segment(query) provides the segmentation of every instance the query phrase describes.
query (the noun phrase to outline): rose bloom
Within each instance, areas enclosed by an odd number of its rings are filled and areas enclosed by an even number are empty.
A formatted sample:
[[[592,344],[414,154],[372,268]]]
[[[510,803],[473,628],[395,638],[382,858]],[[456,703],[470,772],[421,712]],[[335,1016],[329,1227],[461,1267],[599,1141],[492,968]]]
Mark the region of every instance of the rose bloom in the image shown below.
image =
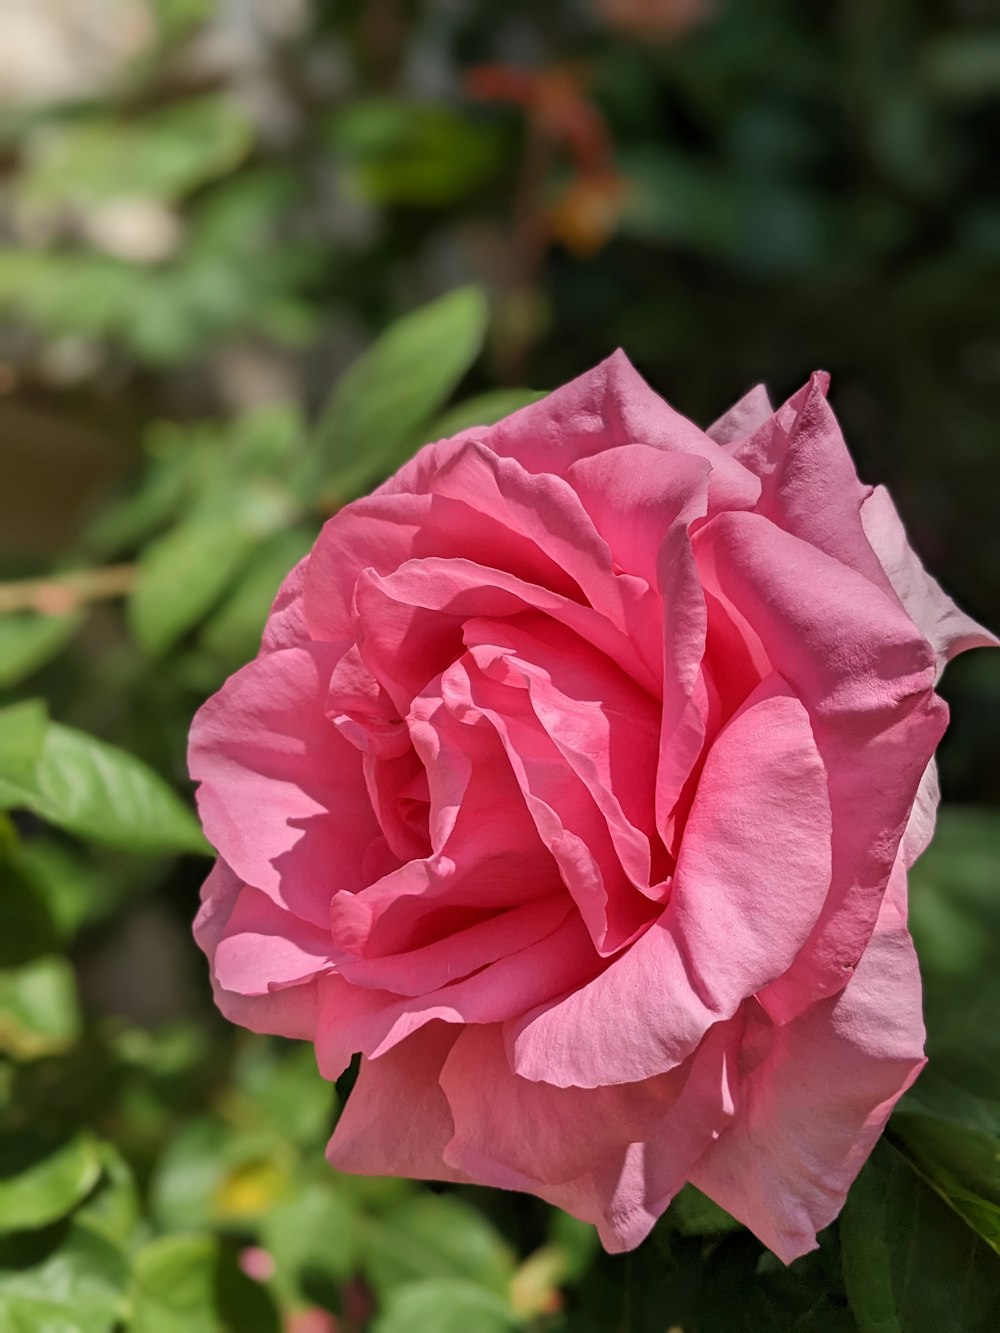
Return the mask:
[[[360,1073],[328,1148],[339,1170],[487,1184],[532,1193],[596,1225],[609,1251],[636,1246],[689,1179],[788,1261],[814,1246],[923,1059],[920,981],[906,922],[906,871],[929,840],[938,795],[931,756],[947,721],[934,681],[948,657],[993,638],[954,606],[913,555],[887,492],[859,484],[818,375],[776,412],[758,387],[705,433],[664,403],[621,355],[501,423],[427,446],[377,491],[337,512],[277,595],[258,656],[203,706],[192,726],[190,764],[206,834],[219,852],[195,927],[223,1014],[250,1029],[313,1041],[322,1076],[334,1080],[360,1051]]]

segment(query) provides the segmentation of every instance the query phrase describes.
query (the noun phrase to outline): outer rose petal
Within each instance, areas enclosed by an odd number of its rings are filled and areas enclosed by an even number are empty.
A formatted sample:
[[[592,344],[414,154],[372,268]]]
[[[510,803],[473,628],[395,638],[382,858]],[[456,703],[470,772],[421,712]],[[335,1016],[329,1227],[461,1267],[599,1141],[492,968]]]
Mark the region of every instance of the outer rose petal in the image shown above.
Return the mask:
[[[321,928],[327,926],[330,896],[338,888],[359,888],[364,851],[380,832],[366,795],[359,754],[324,716],[324,704],[336,656],[329,646],[312,643],[263,655],[234,675],[198,712],[191,728],[189,762],[191,777],[201,784],[197,797],[200,816],[208,838],[243,880],[261,889],[282,906]]]
[[[461,1032],[441,1072],[440,1081],[452,1111],[456,1131],[444,1154],[447,1162],[470,1175],[505,1188],[532,1189],[541,1184],[558,1184],[574,1179],[610,1153],[650,1134],[676,1101],[685,1083],[685,1074],[679,1072],[632,1084],[588,1089],[556,1087],[519,1078],[509,1067],[501,1028],[495,1025],[467,1027]]]
[[[774,411],[766,387],[761,383],[751,389],[707,429],[706,434],[718,444],[735,449],[760,426],[772,417]]]
[[[887,491],[879,485],[862,505],[861,518],[867,538],[905,609],[932,646],[936,655],[939,675],[951,658],[968,649],[979,646],[999,646],[996,637],[959,609],[922,565],[909,543],[895,507]]]
[[[223,860],[218,859],[201,889],[202,904],[194,924],[195,939],[212,964],[212,986],[217,1006],[227,1019],[252,1031],[311,1041],[315,1037],[318,1014],[318,995],[315,981],[256,996],[239,995],[224,990],[215,975],[214,963],[216,951],[244,885]]]
[[[875,933],[849,984],[838,996],[819,1002],[785,1027],[773,1027],[760,1009],[748,1013],[747,1049],[754,1063],[743,1083],[735,1122],[693,1170],[693,1183],[742,1221],[786,1263],[815,1247],[815,1233],[830,1223],[840,1210],[849,1187],[882,1130],[892,1107],[924,1064],[919,972],[913,946],[893,904],[886,902]]]
[[[604,1246],[613,1252],[631,1248],[643,1239],[687,1177],[695,1162],[729,1122],[733,1112],[734,1057],[742,1020],[717,1026],[684,1067],[644,1082],[592,1089],[560,1088],[522,1080],[511,1072],[495,1028],[467,1029],[457,1041],[442,1070],[441,1083],[452,1110],[456,1133],[444,1151],[446,1163],[497,1187],[528,1190],[598,1226]]]
[[[330,969],[340,952],[334,948],[330,932],[311,925],[278,906],[265,894],[254,888],[244,887],[238,896],[215,948],[214,969],[216,979],[225,990],[245,995],[262,995],[282,986],[298,984]]]
[[[376,1060],[363,1059],[357,1080],[327,1148],[328,1161],[338,1170],[365,1175],[385,1175],[464,1182],[470,1178],[446,1164],[443,1152],[454,1131],[451,1109],[439,1082],[441,1068],[457,1038],[456,1029],[444,1023],[432,1022]]]
[[[514,457],[531,472],[564,475],[572,463],[621,445],[636,443],[704,458],[712,464],[711,497],[713,507],[747,509],[753,506],[760,489],[755,477],[695,425],[657,396],[620,349],[590,372],[485,430],[466,431],[465,436],[480,440],[498,455]],[[406,469],[401,470],[397,485],[407,486]]]
[[[755,511],[886,589],[890,587],[878,560],[874,559],[862,526],[860,512],[869,489],[861,485],[838,424],[826,400],[829,378],[824,372],[816,372],[807,385],[734,449],[734,455],[761,479],[761,493]]]
[[[762,998],[772,1017],[785,1022],[822,994],[831,994],[844,985],[870,937],[920,778],[944,729],[947,708],[933,693],[933,660],[928,645],[891,594],[883,594],[869,580],[755,514],[725,514],[710,522],[694,539],[703,578],[752,628],[770,659],[808,709],[819,750],[827,769],[833,818],[833,870],[831,890],[818,923],[793,967]]]
[[[283,581],[272,604],[263,633],[261,651],[265,653],[296,646],[308,642],[310,635],[305,615],[303,594],[307,568],[312,555],[307,555],[296,564]]]

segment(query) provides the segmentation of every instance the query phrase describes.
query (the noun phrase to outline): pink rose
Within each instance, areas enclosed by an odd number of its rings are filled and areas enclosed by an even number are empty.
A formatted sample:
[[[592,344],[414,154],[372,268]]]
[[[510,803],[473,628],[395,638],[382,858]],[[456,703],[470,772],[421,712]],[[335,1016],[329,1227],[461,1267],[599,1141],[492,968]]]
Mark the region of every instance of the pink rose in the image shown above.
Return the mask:
[[[934,680],[948,657],[993,638],[954,607],[913,556],[887,493],[860,485],[817,375],[776,413],[758,388],[705,433],[658,399],[620,352],[589,374],[496,425],[428,446],[377,491],[339,511],[277,595],[259,655],[203,706],[192,728],[190,761],[205,830],[219,852],[196,925],[223,1013],[249,1028],[314,1041],[321,1074],[333,1080],[359,1051],[362,1069],[328,1150],[340,1170],[482,1183],[531,1192],[595,1224],[608,1250],[635,1247],[689,1178],[788,1261],[814,1246],[924,1056],[919,974],[905,923],[907,868],[929,840],[937,797],[932,756],[947,719]]]

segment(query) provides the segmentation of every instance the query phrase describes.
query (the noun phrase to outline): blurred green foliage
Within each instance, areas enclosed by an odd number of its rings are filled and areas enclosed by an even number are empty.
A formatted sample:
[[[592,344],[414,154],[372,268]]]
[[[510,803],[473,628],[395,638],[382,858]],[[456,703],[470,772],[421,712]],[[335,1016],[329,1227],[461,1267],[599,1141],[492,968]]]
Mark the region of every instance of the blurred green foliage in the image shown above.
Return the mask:
[[[338,1333],[468,1330],[896,1333],[997,1328],[1000,1227],[998,1032],[1000,654],[970,655],[945,680],[954,720],[941,764],[948,806],[936,842],[913,874],[912,923],[926,976],[929,1063],[819,1250],[786,1270],[711,1202],[686,1189],[635,1256],[600,1255],[591,1230],[520,1195],[335,1176],[322,1155],[339,1103],[306,1050],[231,1030],[216,1017],[188,928],[207,863],[184,777],[185,732],[196,705],[254,652],[272,594],[333,509],[385,476],[422,441],[495,419],[623,344],[656,386],[703,422],[760,378],[781,396],[822,363],[864,477],[892,488],[918,547],[947,588],[989,624],[1000,624],[1000,533],[995,522],[1000,208],[987,147],[997,131],[1000,43],[976,0],[803,6],[790,0],[562,0],[543,7],[518,0],[375,0],[334,5],[314,0],[79,0],[72,25],[55,0],[9,0],[0,24],[0,740],[0,1332],[5,1333]]]

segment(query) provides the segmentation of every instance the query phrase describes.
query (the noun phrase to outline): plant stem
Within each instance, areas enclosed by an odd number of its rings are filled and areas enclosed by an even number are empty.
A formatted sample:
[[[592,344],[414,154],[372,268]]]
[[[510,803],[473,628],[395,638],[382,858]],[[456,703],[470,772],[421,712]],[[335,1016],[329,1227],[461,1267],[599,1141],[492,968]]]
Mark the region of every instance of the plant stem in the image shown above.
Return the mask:
[[[88,603],[115,598],[127,594],[135,584],[136,566],[132,564],[121,564],[86,570],[71,571],[59,576],[51,576],[0,583],[0,614],[22,611],[32,611],[45,615],[66,615]]]

